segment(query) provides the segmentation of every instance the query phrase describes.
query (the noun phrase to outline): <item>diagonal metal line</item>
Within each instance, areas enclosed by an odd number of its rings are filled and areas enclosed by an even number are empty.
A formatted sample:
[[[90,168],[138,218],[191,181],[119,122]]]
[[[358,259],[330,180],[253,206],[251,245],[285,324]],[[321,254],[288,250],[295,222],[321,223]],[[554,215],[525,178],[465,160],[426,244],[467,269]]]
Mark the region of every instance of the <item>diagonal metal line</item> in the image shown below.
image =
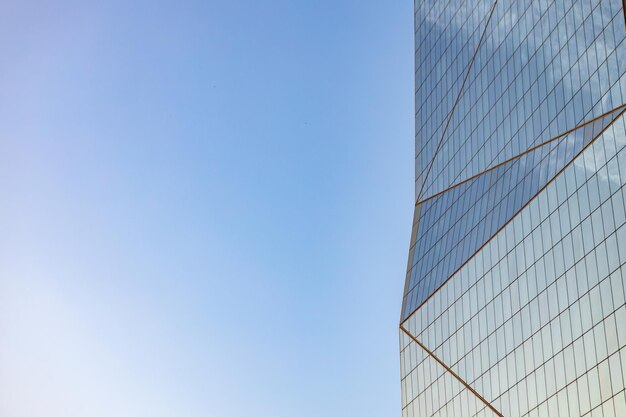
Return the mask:
[[[622,110],[622,111],[595,136],[591,139],[589,143],[585,146],[549,180],[548,180],[544,186],[539,189],[531,199],[512,215],[510,219],[505,223],[484,243],[458,268],[418,306],[400,323],[401,327],[405,323],[454,277],[456,273],[462,269],[466,264],[490,242],[523,210],[540,194],[567,168],[605,132],[610,127],[626,112],[626,104]]]
[[[471,59],[464,77],[458,94],[454,104],[449,114],[440,139],[428,167],[423,179],[422,185],[417,196],[417,202],[420,199],[427,179],[434,163],[434,161],[443,143],[447,129],[452,119],[452,117],[464,90],[464,87],[470,73],[478,52],[481,46],[497,4],[498,0],[495,0],[492,6],[484,28],[475,51]]]
[[[449,191],[474,179],[484,174],[496,169],[535,150],[553,142],[571,133],[597,121],[598,120],[618,111],[626,109],[626,104],[623,104],[607,112],[592,119],[582,123],[577,126],[539,144],[530,148],[525,151],[510,158],[471,176],[464,180],[459,182],[420,201],[416,202],[416,206],[433,199]]]
[[[496,414],[501,417],[504,417],[502,413],[498,410],[488,401],[474,389],[457,374],[440,359],[424,345],[414,336],[401,325],[400,324],[400,329],[409,337],[429,355],[433,359],[438,363],[449,373],[462,384],[465,388],[471,392],[480,400],[490,409]]]
[[[413,220],[409,250],[409,254],[407,262],[407,271],[403,293],[402,304],[400,312],[400,316],[399,321],[402,322],[404,309],[406,300],[404,296],[409,290],[410,281],[410,277],[411,265],[413,256],[416,237],[419,232],[419,218],[421,214],[421,206],[416,206],[414,210]]]

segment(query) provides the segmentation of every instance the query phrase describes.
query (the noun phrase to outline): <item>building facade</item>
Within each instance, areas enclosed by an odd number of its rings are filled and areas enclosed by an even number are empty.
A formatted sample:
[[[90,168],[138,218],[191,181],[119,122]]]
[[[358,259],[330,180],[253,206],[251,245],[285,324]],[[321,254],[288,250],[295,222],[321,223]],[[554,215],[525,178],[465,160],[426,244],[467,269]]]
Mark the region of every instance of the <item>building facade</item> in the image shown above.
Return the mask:
[[[623,0],[415,0],[415,167],[415,211],[400,323],[402,417],[447,416],[626,417],[626,19]]]

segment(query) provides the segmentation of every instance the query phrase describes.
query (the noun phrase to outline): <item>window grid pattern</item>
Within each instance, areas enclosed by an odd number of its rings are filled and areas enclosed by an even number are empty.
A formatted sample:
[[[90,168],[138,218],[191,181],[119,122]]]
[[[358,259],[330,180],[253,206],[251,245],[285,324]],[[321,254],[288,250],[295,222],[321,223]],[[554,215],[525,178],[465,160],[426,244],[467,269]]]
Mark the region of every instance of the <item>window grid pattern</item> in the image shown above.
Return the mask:
[[[572,1],[501,0],[496,8],[483,44],[470,71],[469,82],[465,87],[440,151],[435,157],[432,170],[426,181],[423,197],[427,197],[508,158],[626,102],[626,66],[618,64],[618,59],[626,55],[626,47],[623,15],[619,3],[612,0]]]
[[[626,135],[624,118],[620,118],[589,148],[468,263],[405,324],[408,330],[507,416],[621,416],[626,408],[626,214]],[[457,415],[445,406],[435,410],[426,408],[433,401],[440,405],[442,391],[454,396],[443,375],[433,372],[426,359],[413,353],[408,342],[402,340],[403,416],[436,416],[480,415],[468,409]]]
[[[604,130],[624,109],[619,109],[561,138],[509,162],[439,196],[423,204],[420,226],[415,243],[409,281],[404,302],[403,317],[405,318],[441,285],[531,199],[543,187],[586,146]]]
[[[415,3],[415,59],[416,143],[416,193],[421,187],[421,179],[434,155],[442,135],[445,123],[459,93],[464,75],[476,50],[488,16],[492,1],[462,0],[448,3],[435,0],[429,0]]]
[[[402,331],[400,333],[401,343],[404,347],[401,351],[402,395],[403,403],[403,417],[422,415],[435,415],[439,410],[443,410],[451,416],[461,415],[465,412],[469,412],[473,415],[485,417],[497,417],[489,408],[463,386],[460,382],[453,378],[437,363]],[[430,386],[433,394],[428,398],[422,396],[415,400],[414,393],[421,386]],[[413,371],[417,363],[425,372],[419,374]],[[424,377],[418,380],[418,375]]]
[[[401,318],[402,417],[429,416],[581,416],[626,417],[626,125],[621,107],[626,103],[626,18],[621,0],[415,0],[415,92],[416,108],[415,169],[416,203]],[[546,141],[602,114],[608,115],[545,145]]]

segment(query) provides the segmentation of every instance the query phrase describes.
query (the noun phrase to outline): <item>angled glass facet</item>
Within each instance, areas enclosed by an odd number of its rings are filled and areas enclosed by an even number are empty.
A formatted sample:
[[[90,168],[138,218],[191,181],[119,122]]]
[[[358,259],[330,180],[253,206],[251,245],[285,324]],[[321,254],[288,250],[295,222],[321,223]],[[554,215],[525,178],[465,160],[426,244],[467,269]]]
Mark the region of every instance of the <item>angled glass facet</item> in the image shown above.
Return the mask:
[[[406,417],[416,417],[438,415],[460,416],[466,413],[471,416],[478,415],[492,417],[498,417],[485,402],[465,387],[464,383],[457,379],[416,343],[401,330],[401,342],[405,347],[401,350],[402,386],[404,394],[402,407],[408,411]]]
[[[415,122],[416,194],[420,190],[428,165],[432,160],[436,149],[441,139],[445,124],[461,90],[462,81],[468,73],[471,61],[477,49],[486,24],[493,1],[460,0],[449,4],[435,0],[427,0],[416,3],[415,26],[416,35],[415,56],[415,92],[416,114]]]
[[[483,173],[420,204],[416,214],[419,218],[411,249],[402,313],[403,321],[415,310],[522,208],[540,191],[616,118],[624,111],[622,107],[583,127]]]
[[[618,11],[619,2],[582,0],[578,2],[538,2],[530,0],[499,0],[483,41],[445,135],[440,149],[435,156],[429,175],[420,182],[426,182],[420,199],[427,198],[471,176],[581,124],[622,104],[626,98],[615,101],[625,83],[626,65],[620,65],[626,58],[626,42],[621,42],[624,32],[624,23]]]

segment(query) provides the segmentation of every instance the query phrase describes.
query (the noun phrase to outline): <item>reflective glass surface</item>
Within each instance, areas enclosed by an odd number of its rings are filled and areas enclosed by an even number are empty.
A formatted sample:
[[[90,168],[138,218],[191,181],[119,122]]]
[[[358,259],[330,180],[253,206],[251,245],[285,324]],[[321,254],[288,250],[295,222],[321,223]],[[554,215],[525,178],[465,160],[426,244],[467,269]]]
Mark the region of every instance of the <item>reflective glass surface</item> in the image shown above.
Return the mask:
[[[428,416],[626,416],[626,114],[626,20],[620,0],[581,0],[415,1],[416,95],[416,203],[401,318],[400,337],[403,417]]]
[[[492,4],[485,2],[477,2],[473,0],[442,2],[434,1],[416,2],[415,24],[416,110],[416,191],[420,188],[429,165],[432,160],[438,145],[438,139],[442,134],[450,112],[461,90],[461,86],[484,29]]]
[[[419,309],[403,325],[406,329],[505,416],[582,416],[608,408],[608,416],[623,416],[626,381],[626,119],[621,117],[508,224]],[[482,414],[426,408],[441,401],[440,389],[448,393],[453,404],[458,395],[447,371],[406,337],[401,338],[404,416],[469,416]]]
[[[404,319],[418,307],[482,246],[566,166],[619,115],[625,110],[620,108],[574,131],[505,163],[420,204],[422,206],[412,259],[409,265],[409,276],[403,308]]]
[[[418,137],[417,141],[441,142],[441,148],[432,160],[432,167],[426,181],[423,196],[427,197],[450,186],[454,183],[486,169],[495,162],[502,161],[624,103],[626,95],[626,67],[619,61],[626,53],[626,43],[622,42],[624,35],[624,19],[619,1],[564,1],[500,0],[497,4],[474,62],[469,69],[469,76],[444,135]],[[418,115],[422,115],[422,101],[418,105]],[[428,126],[434,123],[427,113]],[[429,101],[421,93],[419,99]],[[449,60],[444,53],[440,59]],[[426,156],[432,158],[430,151]]]

